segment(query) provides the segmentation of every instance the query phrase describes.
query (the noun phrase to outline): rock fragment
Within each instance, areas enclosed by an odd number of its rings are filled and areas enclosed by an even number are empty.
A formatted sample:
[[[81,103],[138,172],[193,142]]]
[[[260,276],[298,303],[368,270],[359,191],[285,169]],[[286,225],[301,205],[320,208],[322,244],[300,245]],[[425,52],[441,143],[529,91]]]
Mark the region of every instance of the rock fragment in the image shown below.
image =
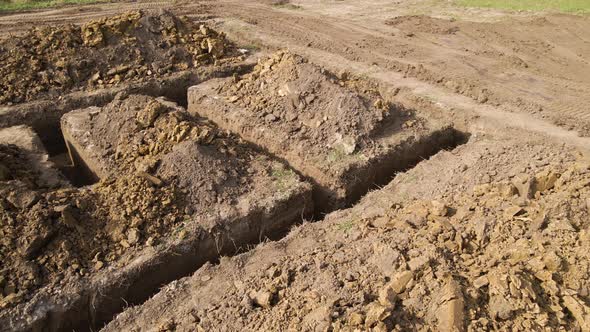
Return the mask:
[[[517,190],[521,198],[528,199],[532,197],[534,193],[533,192],[533,182],[534,180],[527,174],[518,174],[512,181],[512,183]]]
[[[250,294],[250,297],[255,304],[263,308],[267,308],[271,307],[273,299],[273,294],[270,292],[265,290],[261,290],[261,291],[254,292]]]
[[[374,302],[368,305],[367,310],[365,321],[365,327],[369,328],[374,326],[378,323],[381,322],[389,317],[391,313],[391,309],[380,304],[376,302]]]
[[[449,280],[442,289],[438,300],[439,306],[436,311],[438,326],[438,331],[459,332],[464,331],[464,298],[459,284],[454,280]]]
[[[413,273],[410,271],[404,271],[397,273],[392,279],[388,285],[391,287],[396,294],[400,294],[404,292],[408,283],[413,277]]]
[[[575,295],[565,295],[563,298],[563,302],[566,307],[572,314],[580,326],[582,331],[590,331],[590,308],[581,300]]]
[[[379,291],[378,296],[378,301],[382,306],[387,307],[393,309],[397,296],[398,292],[394,289],[394,285],[390,283],[389,283]]]

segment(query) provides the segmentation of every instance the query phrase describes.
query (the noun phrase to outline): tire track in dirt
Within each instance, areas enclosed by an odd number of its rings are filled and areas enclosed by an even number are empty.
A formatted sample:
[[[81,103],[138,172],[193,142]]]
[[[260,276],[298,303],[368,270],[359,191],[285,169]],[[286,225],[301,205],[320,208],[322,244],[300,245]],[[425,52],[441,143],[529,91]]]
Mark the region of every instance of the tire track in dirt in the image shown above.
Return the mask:
[[[22,33],[33,26],[42,25],[71,23],[78,24],[89,20],[111,15],[115,15],[124,11],[139,10],[151,10],[172,8],[173,4],[168,1],[160,1],[156,2],[124,3],[108,3],[94,4],[82,6],[68,6],[63,8],[47,10],[36,11],[25,13],[8,14],[0,15],[0,38],[5,35]]]

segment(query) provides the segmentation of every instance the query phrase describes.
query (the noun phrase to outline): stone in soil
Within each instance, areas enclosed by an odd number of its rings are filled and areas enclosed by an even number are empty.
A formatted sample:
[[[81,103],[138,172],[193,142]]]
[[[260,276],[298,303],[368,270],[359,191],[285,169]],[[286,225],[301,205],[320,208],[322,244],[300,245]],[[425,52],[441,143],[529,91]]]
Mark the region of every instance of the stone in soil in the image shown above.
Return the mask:
[[[260,61],[253,71],[241,77],[213,80],[189,88],[189,112],[206,117],[224,129],[229,130],[262,147],[284,160],[316,184],[315,198],[321,210],[326,211],[350,205],[376,184],[385,185],[396,171],[405,169],[414,163],[457,141],[457,135],[450,127],[425,119],[415,112],[393,103],[380,93],[378,87],[359,79],[343,74],[336,76],[296,55],[281,50],[268,58]]]

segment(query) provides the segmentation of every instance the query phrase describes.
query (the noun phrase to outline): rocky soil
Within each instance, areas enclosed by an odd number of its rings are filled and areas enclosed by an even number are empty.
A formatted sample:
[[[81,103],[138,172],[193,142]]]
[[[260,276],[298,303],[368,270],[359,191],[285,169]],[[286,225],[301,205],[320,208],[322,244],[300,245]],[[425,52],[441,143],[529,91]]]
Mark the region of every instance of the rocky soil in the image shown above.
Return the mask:
[[[403,109],[402,105],[394,105],[381,94],[378,86],[350,75],[346,70],[336,75],[300,56],[287,51],[278,51],[268,58],[261,60],[252,72],[241,77],[235,82],[228,82],[218,88],[220,92],[229,102],[240,106],[248,111],[248,117],[254,128],[262,126],[290,134],[280,138],[278,150],[293,150],[303,158],[313,160],[322,171],[338,173],[338,163],[345,164],[352,161],[345,157],[361,150],[364,154],[372,154],[366,149],[377,148],[370,145],[375,132],[387,126],[396,127],[419,127],[421,119],[415,119],[412,111]]]
[[[108,326],[105,331],[127,330],[186,331],[192,330],[301,331],[467,331],[498,330],[515,331],[564,330],[588,330],[589,326],[587,245],[589,212],[590,164],[572,152],[548,152],[546,148],[512,141],[481,140],[440,155],[399,177],[384,189],[371,193],[356,207],[332,213],[322,222],[302,225],[282,241],[263,245],[253,251],[234,258],[223,259],[219,266],[205,266],[192,277],[172,283],[144,305],[126,311]]]
[[[223,35],[202,24],[192,23],[165,11],[159,13],[140,11],[133,11],[114,16],[87,22],[82,25],[68,25],[33,28],[24,35],[5,39],[0,44],[0,105],[7,105],[45,98],[59,98],[62,94],[77,90],[92,90],[119,85],[125,82],[140,82],[150,79],[212,63],[236,55],[234,47]]]
[[[315,196],[320,203],[315,205],[322,212],[349,206],[375,185],[382,185],[388,182],[397,171],[403,170],[443,148],[455,145],[461,138],[461,134],[453,130],[450,119],[442,118],[436,113],[428,113],[406,108],[394,100],[396,92],[386,90],[374,82],[342,71],[337,75],[297,54],[282,50],[260,60],[251,73],[231,78],[215,79],[190,87],[188,93],[188,112],[209,118],[220,126],[265,149],[278,157],[287,161],[292,167],[317,185]]]

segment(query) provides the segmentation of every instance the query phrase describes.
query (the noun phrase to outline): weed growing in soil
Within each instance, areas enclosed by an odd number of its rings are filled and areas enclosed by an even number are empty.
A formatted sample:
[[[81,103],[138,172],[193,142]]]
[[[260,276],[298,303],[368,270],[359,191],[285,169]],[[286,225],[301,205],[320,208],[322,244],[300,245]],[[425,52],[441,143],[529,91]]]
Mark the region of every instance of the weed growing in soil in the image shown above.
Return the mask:
[[[352,220],[347,220],[337,225],[338,230],[346,233],[350,231],[351,231],[354,226],[354,221]]]
[[[292,183],[293,179],[297,179],[295,174],[291,169],[279,168],[273,168],[271,174],[274,179],[276,179],[277,184],[278,188],[281,192],[287,190]]]
[[[340,161],[344,159],[346,155],[344,151],[343,150],[338,148],[335,148],[331,150],[327,158],[328,162],[332,163]]]

